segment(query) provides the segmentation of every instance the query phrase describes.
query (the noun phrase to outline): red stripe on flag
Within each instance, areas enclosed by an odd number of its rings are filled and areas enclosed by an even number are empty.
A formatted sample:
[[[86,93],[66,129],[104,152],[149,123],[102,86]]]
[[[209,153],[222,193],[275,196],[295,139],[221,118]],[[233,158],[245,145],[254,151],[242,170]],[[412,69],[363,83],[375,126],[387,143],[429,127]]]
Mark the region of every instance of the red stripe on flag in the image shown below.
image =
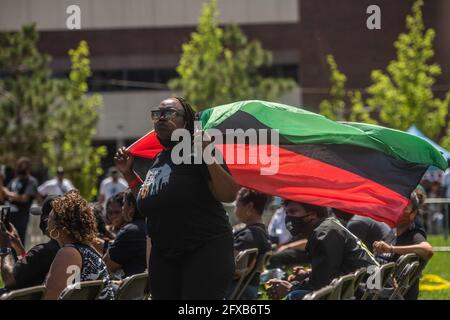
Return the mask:
[[[223,145],[215,145],[223,152],[225,161],[238,184],[272,195],[301,202],[340,209],[350,213],[369,217],[386,223],[391,226],[395,226],[410,200],[396,192],[375,182],[345,170],[276,146],[270,145],[264,146],[268,151],[268,155],[278,151],[279,155],[277,159],[279,167],[278,172],[274,175],[261,175],[261,168],[269,166],[262,164],[259,156],[254,150],[262,145],[224,145],[233,150],[234,156],[227,155]],[[133,155],[152,159],[161,151],[162,147],[156,137],[156,133],[152,131],[131,145],[128,149]],[[238,152],[245,157],[244,164],[235,164]]]
[[[142,137],[126,149],[134,155],[146,158],[153,159],[158,153],[162,151],[163,147],[159,142],[156,136],[156,131],[152,131]]]
[[[350,213],[369,217],[386,223],[392,227],[397,223],[409,201],[407,198],[375,182],[350,172],[288,150],[274,146],[267,146],[269,156],[277,147],[279,154],[279,170],[275,175],[261,175],[260,168],[269,166],[262,165],[258,156],[253,151],[251,158],[257,164],[250,164],[249,149],[256,146],[242,145],[234,145],[234,158],[227,157],[226,150],[223,150],[224,145],[217,145],[224,155],[225,160],[233,176],[240,185],[257,190],[261,192],[291,200],[340,209]],[[235,164],[237,152],[241,153],[245,152],[245,164]]]

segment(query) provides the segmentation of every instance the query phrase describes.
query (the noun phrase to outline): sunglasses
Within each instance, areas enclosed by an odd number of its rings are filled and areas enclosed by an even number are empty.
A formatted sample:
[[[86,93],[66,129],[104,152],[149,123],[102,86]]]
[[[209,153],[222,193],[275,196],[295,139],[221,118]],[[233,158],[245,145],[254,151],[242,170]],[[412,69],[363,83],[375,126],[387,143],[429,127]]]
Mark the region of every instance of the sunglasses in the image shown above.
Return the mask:
[[[172,120],[177,116],[183,116],[185,115],[181,113],[174,109],[165,109],[163,110],[152,110],[151,113],[151,117],[153,121],[157,121],[162,118],[162,119],[167,120]]]

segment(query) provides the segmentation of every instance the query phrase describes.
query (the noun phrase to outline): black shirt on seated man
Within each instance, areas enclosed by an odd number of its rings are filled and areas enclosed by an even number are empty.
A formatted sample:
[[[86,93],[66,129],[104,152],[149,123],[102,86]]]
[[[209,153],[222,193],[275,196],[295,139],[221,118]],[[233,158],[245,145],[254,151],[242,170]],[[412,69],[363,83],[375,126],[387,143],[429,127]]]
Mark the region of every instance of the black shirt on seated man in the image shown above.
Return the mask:
[[[9,232],[3,229],[0,233],[0,247],[9,249],[10,253],[6,254],[0,258],[1,269],[0,273],[4,282],[5,288],[0,290],[6,291],[25,288],[43,284],[52,263],[60,247],[56,241],[52,239],[45,243],[36,245],[27,252],[25,252],[23,245],[19,237],[15,231]],[[30,212],[34,215],[40,215],[40,222],[39,226],[44,235],[48,235],[47,223],[49,214],[52,209],[51,202],[57,196],[49,196],[44,199],[42,207],[32,207]],[[18,260],[16,261],[14,256],[10,250],[14,250]]]
[[[258,257],[262,257],[267,252],[271,250],[271,244],[266,227],[262,221],[262,215],[268,199],[268,195],[244,188],[240,188],[236,201],[235,214],[239,222],[244,223],[245,227],[234,234],[234,246],[235,254],[246,249],[257,248],[258,250]],[[258,271],[252,279],[241,297],[242,300],[252,300],[256,299],[259,285],[259,278],[260,274]],[[235,280],[232,287],[235,288],[236,280]]]
[[[343,222],[347,229],[364,243],[368,250],[373,251],[373,243],[376,241],[384,241],[387,243],[393,243],[395,240],[395,230],[390,227],[385,223],[377,221],[371,218],[365,216],[353,215],[336,209],[332,209],[336,217]]]
[[[335,217],[328,217],[328,212],[326,208],[292,201],[285,201],[286,213],[286,226],[293,236],[301,235],[307,239],[306,251],[311,258],[311,271],[297,267],[295,281],[291,282],[274,279],[269,281],[268,294],[275,299],[279,299],[289,294],[288,299],[300,299],[309,292],[317,290],[331,283],[334,278],[353,272],[360,268],[378,264],[371,253],[363,246],[361,241],[344,227]]]
[[[110,243],[109,247],[104,259],[108,269],[111,273],[124,272],[122,278],[128,277],[134,274],[143,273],[146,268],[146,225],[144,217],[137,211],[136,200],[133,194],[129,190],[124,193],[117,194],[112,198],[123,197],[123,206],[120,214],[111,215],[110,219],[115,228],[119,230],[114,241]]]

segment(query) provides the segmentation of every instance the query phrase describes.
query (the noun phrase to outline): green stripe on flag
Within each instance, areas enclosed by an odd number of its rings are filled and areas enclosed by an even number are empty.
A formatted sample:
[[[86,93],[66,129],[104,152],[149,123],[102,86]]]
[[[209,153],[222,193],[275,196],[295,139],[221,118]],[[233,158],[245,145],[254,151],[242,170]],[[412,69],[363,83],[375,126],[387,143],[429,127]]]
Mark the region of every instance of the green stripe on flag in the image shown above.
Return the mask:
[[[377,126],[358,123],[341,123],[330,120],[321,115],[298,108],[277,103],[254,100],[248,100],[220,106],[203,111],[201,115],[201,119],[204,129],[214,128],[238,111],[245,112],[254,117],[267,127],[279,130],[280,135],[293,144],[347,144],[360,146],[380,151],[395,158],[412,163],[433,165],[443,170],[447,169],[447,162],[440,152],[423,139],[404,132]]]

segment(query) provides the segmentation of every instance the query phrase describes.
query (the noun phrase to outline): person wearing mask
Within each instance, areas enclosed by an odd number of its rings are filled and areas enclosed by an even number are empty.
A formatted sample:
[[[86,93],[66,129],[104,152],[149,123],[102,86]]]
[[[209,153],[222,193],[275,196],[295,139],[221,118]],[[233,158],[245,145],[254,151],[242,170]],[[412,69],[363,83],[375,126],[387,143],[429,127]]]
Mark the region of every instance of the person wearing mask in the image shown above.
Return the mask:
[[[141,215],[137,209],[136,200],[130,189],[124,193],[120,193],[123,197],[123,205],[121,214],[113,216],[111,221],[115,228],[119,230],[114,241],[110,243],[107,253],[103,258],[110,273],[117,273],[121,270],[123,274],[122,279],[130,276],[134,274],[143,273],[146,268],[146,225],[145,218]]]
[[[8,188],[3,187],[3,191],[4,195],[11,205],[11,214],[10,221],[17,230],[22,243],[25,243],[27,226],[29,221],[29,211],[32,203],[37,194],[38,181],[31,175],[31,162],[28,158],[22,157],[17,162],[16,169],[17,177],[10,181]]]
[[[353,272],[363,267],[368,267],[372,265],[379,265],[369,250],[367,250],[360,240],[345,228],[336,217],[329,217],[327,208],[286,200],[284,204],[286,211],[286,226],[293,236],[300,235],[307,239],[306,251],[311,258],[311,270],[297,268],[291,282],[277,279],[269,280],[267,292],[273,299],[280,299],[288,295],[288,299],[296,300],[303,298],[306,294],[319,289],[331,283],[334,278]]]
[[[273,242],[275,239],[278,246],[276,251],[271,258],[268,265],[268,269],[283,268],[295,265],[310,263],[309,259],[305,251],[306,239],[301,239],[293,238],[290,232],[286,229],[285,220],[286,215],[284,206],[282,206],[276,210],[276,211],[272,217],[268,228],[269,234]]]
[[[73,276],[73,272],[66,272],[73,269],[79,275],[72,280],[79,281],[101,280],[105,282],[105,286],[100,293],[99,299],[111,300],[114,299],[114,292],[113,285],[102,257],[95,249],[93,244],[98,235],[95,216],[91,207],[86,200],[82,198],[78,191],[75,189],[53,200],[52,205],[53,209],[50,213],[48,221],[48,228],[50,237],[56,240],[60,247],[52,264],[45,283],[46,291],[44,298],[46,300],[54,300],[58,299],[65,288],[72,283],[68,280]]]
[[[5,227],[0,233],[0,245],[1,251],[8,252],[0,257],[1,273],[2,279],[5,286],[5,291],[25,288],[43,284],[46,276],[55,257],[60,247],[56,240],[50,239],[48,242],[36,245],[26,252],[20,239],[12,225],[12,231],[8,232]],[[52,208],[52,202],[57,196],[49,196],[44,199],[42,207],[32,207],[31,214],[40,216],[40,220],[39,227],[44,235],[49,236],[47,225],[48,217]],[[13,249],[18,258],[16,261],[13,253]]]
[[[138,209],[147,219],[151,248],[149,266],[150,289],[153,299],[224,299],[234,274],[234,255],[232,229],[221,202],[234,202],[238,187],[225,164],[221,165],[214,159],[208,159],[200,164],[195,163],[196,153],[192,150],[186,155],[189,160],[176,165],[172,160],[172,149],[178,142],[170,140],[175,129],[185,130],[189,135],[188,143],[192,146],[192,136],[198,137],[204,134],[199,130],[194,135],[194,113],[190,105],[182,98],[170,98],[161,102],[157,109],[151,111],[157,138],[164,148],[157,156],[143,183],[139,179],[132,170],[134,158],[124,147],[119,150],[115,158],[116,164],[137,197]],[[201,147],[203,151],[212,142],[205,134]]]

